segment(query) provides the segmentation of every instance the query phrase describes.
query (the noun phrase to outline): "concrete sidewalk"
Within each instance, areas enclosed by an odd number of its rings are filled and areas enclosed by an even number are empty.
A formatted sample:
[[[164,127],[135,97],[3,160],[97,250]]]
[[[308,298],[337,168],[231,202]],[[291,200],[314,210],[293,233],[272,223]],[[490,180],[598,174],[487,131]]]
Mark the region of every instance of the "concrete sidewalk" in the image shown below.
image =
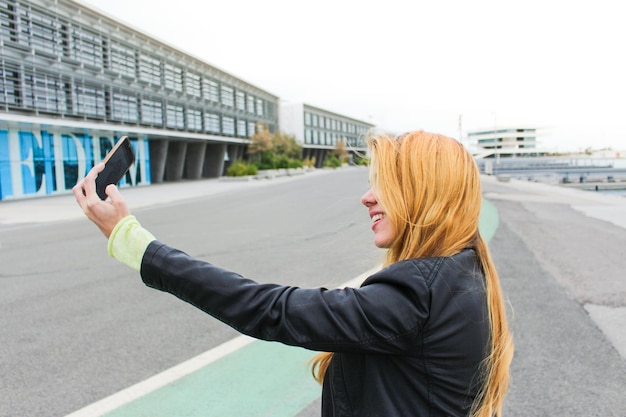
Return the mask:
[[[626,266],[626,197],[566,188],[560,186],[514,180],[503,182],[487,176],[483,180],[484,195],[497,207],[500,220],[498,228],[490,246],[510,308],[510,321],[517,349],[512,368],[512,386],[507,399],[507,415],[514,417],[561,415],[592,416],[626,416],[626,331],[626,281],[623,274]]]
[[[269,186],[286,181],[295,181],[306,176],[317,175],[323,175],[334,172],[332,169],[320,169],[311,171],[303,175],[278,177],[270,179],[235,180],[224,178],[164,183],[146,186],[130,187],[121,187],[120,189],[131,210],[139,208],[174,202],[255,187]],[[37,223],[75,219],[84,216],[72,193],[62,195],[34,197],[18,200],[0,201],[0,225],[11,225]],[[356,169],[365,169],[361,167],[352,167]]]

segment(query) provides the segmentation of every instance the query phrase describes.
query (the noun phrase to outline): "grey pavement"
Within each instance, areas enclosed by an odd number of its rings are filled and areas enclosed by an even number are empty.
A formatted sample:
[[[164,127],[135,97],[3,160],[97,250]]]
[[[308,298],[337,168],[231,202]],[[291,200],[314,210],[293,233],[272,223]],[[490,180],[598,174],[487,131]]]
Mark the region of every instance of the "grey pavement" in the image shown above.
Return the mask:
[[[610,195],[512,179],[508,182],[500,182],[495,177],[483,176],[484,196],[497,206],[499,217],[499,227],[490,245],[510,305],[511,323],[516,345],[511,389],[506,401],[505,416],[626,416],[626,278],[626,197]],[[123,193],[131,209],[197,198],[201,196],[265,186],[280,181],[296,181],[303,176],[226,183],[216,179],[163,184],[134,188],[124,188]],[[0,228],[35,223],[76,219],[83,216],[72,195],[0,202]],[[319,400],[298,415],[304,417],[319,415]],[[326,175],[332,170],[316,170],[305,175]]]

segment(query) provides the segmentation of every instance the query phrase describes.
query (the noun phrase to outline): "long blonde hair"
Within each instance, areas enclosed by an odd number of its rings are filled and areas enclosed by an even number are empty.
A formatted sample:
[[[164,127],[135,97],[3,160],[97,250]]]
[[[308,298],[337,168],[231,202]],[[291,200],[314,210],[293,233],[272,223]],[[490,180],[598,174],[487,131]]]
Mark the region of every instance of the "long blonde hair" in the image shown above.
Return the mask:
[[[498,276],[487,246],[479,233],[478,224],[482,198],[479,172],[473,158],[458,141],[441,135],[417,131],[397,137],[382,135],[368,137],[368,144],[371,154],[370,184],[376,197],[385,210],[386,215],[396,232],[394,239],[386,253],[385,266],[407,259],[440,256],[452,256],[469,247],[474,248],[486,278],[486,290],[491,333],[489,354],[482,365],[484,384],[472,407],[471,417],[484,417],[501,416],[502,405],[509,381],[509,369],[514,349],[506,318],[506,311]],[[312,371],[316,380],[321,383],[332,358],[332,353],[321,353],[312,359]]]

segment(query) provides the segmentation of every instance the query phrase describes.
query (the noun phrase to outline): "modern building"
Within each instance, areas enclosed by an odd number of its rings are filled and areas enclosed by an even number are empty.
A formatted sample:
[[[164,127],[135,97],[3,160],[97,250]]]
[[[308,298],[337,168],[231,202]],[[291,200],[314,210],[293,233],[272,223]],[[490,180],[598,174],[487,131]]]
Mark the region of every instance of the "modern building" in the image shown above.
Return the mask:
[[[365,136],[368,130],[374,127],[372,124],[302,103],[291,103],[281,102],[279,113],[280,127],[284,133],[294,136],[297,142],[303,144],[303,153],[305,158],[315,158],[316,166],[320,167],[328,154],[334,150],[338,142],[342,141],[349,153],[353,155],[358,153],[364,155],[366,151]]]
[[[498,127],[489,129],[481,129],[469,131],[467,135],[470,144],[474,145],[476,150],[475,155],[478,158],[493,158],[506,157],[525,156],[543,154],[541,150],[537,148],[537,137],[540,129],[536,127]]]
[[[129,135],[138,160],[121,185],[140,185],[178,180],[217,177],[223,174],[228,161],[245,157],[245,151],[257,123],[264,123],[272,131],[279,129],[279,97],[124,24],[112,17],[73,0],[1,0],[0,5],[0,200],[65,193],[97,162],[102,159],[120,136]],[[322,155],[341,137],[349,147],[362,148],[359,137],[369,124],[307,106],[300,114],[305,126],[294,131],[310,155]]]

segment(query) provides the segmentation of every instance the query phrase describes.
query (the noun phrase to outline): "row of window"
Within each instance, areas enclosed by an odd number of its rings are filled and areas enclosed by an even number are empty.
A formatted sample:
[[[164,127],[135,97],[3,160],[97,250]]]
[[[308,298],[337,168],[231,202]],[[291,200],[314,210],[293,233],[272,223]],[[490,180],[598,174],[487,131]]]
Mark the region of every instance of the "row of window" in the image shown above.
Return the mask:
[[[365,127],[354,123],[312,113],[305,111],[304,114],[304,121],[305,127],[313,127],[346,133],[355,134],[362,134],[368,129]]]
[[[18,108],[52,113],[111,120],[121,122],[136,123],[158,127],[162,127],[243,137],[249,137],[254,134],[256,120],[251,118],[238,118],[205,109],[186,106],[180,103],[163,102],[158,98],[153,98],[124,91],[117,88],[107,88],[102,85],[92,85],[84,83],[72,83],[67,79],[44,73],[25,73],[21,80],[18,70],[0,69],[0,101],[7,109]]]
[[[196,99],[222,104],[258,116],[264,116],[266,112],[263,99],[198,72],[154,56],[146,52],[76,24],[27,5],[19,5],[14,1],[0,1],[0,39],[12,42],[98,68],[104,68],[121,75],[127,79],[151,84],[157,90],[161,88],[177,93],[183,93]]]
[[[335,146],[339,140],[343,141],[346,146],[351,147],[365,147],[364,139],[363,135],[342,134],[317,130],[305,129],[305,144]]]

